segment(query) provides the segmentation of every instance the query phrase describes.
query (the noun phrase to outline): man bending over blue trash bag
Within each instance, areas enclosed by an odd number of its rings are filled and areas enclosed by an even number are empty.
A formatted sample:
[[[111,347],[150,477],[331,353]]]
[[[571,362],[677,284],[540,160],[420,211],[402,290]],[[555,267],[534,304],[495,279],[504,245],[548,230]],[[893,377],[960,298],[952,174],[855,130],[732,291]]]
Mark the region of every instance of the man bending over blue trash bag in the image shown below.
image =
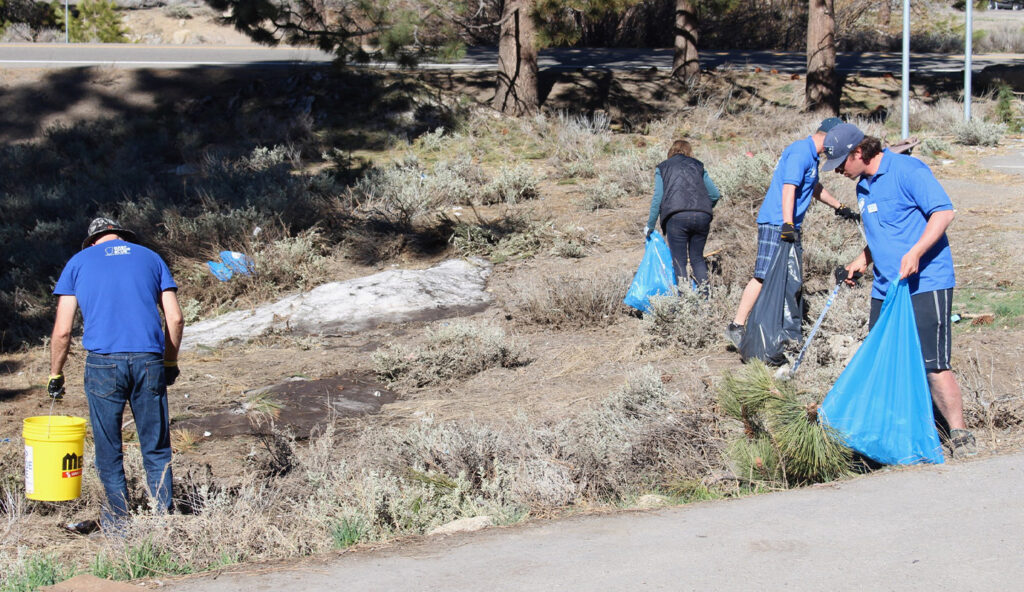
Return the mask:
[[[951,368],[951,301],[955,282],[952,255],[945,232],[955,215],[949,197],[927,166],[917,158],[883,149],[879,139],[866,135],[854,125],[843,123],[830,130],[824,142],[825,171],[832,170],[858,182],[856,191],[867,243],[861,254],[846,266],[849,282],[854,273],[865,273],[869,265],[874,264],[870,326],[874,326],[888,288],[900,280],[907,279],[932,400],[949,425],[949,443],[954,459],[976,454],[975,438],[964,424],[962,394]]]

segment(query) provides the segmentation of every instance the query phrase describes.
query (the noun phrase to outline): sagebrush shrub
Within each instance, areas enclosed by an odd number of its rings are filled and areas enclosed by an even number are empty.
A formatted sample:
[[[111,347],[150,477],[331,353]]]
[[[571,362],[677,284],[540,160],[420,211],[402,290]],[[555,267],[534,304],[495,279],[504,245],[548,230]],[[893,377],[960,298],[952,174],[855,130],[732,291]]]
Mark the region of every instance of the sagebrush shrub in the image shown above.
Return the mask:
[[[404,380],[418,387],[466,378],[489,368],[498,367],[510,368],[527,364],[529,360],[514,341],[509,340],[502,329],[463,321],[457,321],[427,331],[427,345],[415,348],[393,344],[379,350],[373,354],[374,367],[379,377],[390,382]]]
[[[624,311],[622,300],[631,280],[629,273],[621,271],[601,274],[565,275],[549,278],[539,278],[533,283],[513,289],[514,319],[519,323],[578,327],[605,326],[614,323]]]

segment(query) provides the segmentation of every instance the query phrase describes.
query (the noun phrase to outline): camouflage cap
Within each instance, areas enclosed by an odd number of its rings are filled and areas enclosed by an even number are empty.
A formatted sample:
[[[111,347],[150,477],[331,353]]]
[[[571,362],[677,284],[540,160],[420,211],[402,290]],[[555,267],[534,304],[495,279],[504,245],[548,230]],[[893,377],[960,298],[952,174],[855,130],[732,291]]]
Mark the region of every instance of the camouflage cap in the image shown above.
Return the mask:
[[[128,241],[135,241],[136,237],[135,233],[121,226],[119,223],[112,219],[104,217],[99,217],[92,220],[88,228],[88,234],[82,245],[82,249],[89,247],[97,239],[103,235],[113,233]]]

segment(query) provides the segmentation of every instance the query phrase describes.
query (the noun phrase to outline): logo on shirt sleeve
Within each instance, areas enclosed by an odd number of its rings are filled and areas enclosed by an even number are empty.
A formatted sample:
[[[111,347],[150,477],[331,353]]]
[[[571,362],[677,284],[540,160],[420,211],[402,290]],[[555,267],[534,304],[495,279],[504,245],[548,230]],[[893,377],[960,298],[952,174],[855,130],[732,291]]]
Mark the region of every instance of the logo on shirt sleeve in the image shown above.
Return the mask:
[[[132,247],[125,245],[119,245],[117,246],[111,246],[105,248],[105,255],[108,256],[129,255]]]

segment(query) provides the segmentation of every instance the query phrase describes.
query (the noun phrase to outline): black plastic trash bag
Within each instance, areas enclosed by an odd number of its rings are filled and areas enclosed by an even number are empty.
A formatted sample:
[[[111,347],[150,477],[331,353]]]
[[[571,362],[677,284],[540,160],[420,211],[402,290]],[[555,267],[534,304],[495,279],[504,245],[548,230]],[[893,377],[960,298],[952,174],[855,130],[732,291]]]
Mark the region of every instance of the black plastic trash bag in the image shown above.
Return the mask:
[[[787,241],[781,241],[769,266],[762,288],[747,320],[744,333],[739,346],[742,360],[759,359],[770,365],[781,365],[787,362],[783,350],[788,342],[800,343],[801,335],[802,313],[802,249]]]

